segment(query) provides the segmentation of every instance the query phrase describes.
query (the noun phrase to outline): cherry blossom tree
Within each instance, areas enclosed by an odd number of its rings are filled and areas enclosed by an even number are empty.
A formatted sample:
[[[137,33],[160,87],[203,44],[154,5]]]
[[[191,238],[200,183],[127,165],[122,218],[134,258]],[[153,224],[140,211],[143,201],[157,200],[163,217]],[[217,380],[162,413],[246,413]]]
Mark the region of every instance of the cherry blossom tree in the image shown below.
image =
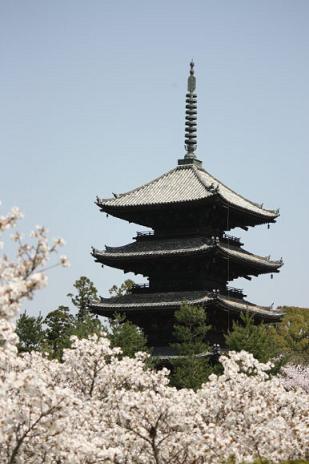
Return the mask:
[[[303,388],[287,388],[281,377],[270,376],[271,363],[262,363],[246,352],[232,352],[220,358],[223,368],[223,375],[211,375],[208,382],[195,392],[191,389],[177,390],[169,385],[167,370],[155,371],[147,367],[147,353],[137,353],[134,358],[119,355],[121,349],[112,347],[104,331],[87,339],[72,338],[72,347],[64,350],[62,362],[51,360],[44,353],[34,352],[17,355],[17,338],[14,332],[14,320],[23,298],[32,298],[35,292],[47,283],[46,271],[49,256],[55,254],[63,243],[60,238],[49,245],[45,229],[39,226],[32,235],[32,244],[25,244],[20,234],[14,233],[12,238],[17,248],[15,258],[9,259],[4,253],[0,259],[0,381],[0,462],[4,464],[177,464],[218,464],[233,458],[236,463],[249,462],[259,458],[275,462],[309,458],[309,393]],[[18,210],[12,210],[9,214],[0,218],[0,232],[5,233],[14,228],[21,215]],[[61,257],[56,264],[68,265],[67,258]]]

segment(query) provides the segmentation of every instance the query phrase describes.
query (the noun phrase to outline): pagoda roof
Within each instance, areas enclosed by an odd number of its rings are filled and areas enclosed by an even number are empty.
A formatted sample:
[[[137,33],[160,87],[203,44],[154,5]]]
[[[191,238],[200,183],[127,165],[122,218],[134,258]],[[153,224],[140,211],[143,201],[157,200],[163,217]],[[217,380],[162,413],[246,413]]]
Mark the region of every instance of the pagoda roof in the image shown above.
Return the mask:
[[[131,294],[109,298],[101,298],[101,302],[92,302],[90,306],[92,312],[101,315],[110,316],[116,312],[139,311],[168,310],[174,310],[179,308],[182,304],[186,303],[190,305],[216,306],[226,310],[230,310],[238,312],[247,312],[272,320],[278,320],[282,315],[281,311],[277,311],[270,307],[257,306],[245,300],[207,291],[185,291],[183,292],[149,293]]]
[[[206,239],[202,237],[182,237],[180,238],[171,238],[144,240],[140,240],[124,246],[118,247],[108,247],[107,245],[105,250],[101,250],[93,249],[92,254],[99,262],[109,261],[107,262],[133,259],[138,260],[153,258],[159,258],[175,256],[200,254],[214,251],[218,252],[231,259],[244,261],[248,264],[259,265],[266,267],[271,270],[279,269],[283,264],[282,260],[276,261],[272,261],[269,256],[265,257],[256,255],[248,252],[239,247],[228,245],[215,239]]]
[[[191,164],[180,165],[148,183],[126,193],[114,195],[114,198],[106,199],[97,198],[97,204],[105,211],[109,212],[125,208],[133,208],[150,206],[174,204],[219,198],[225,203],[232,207],[239,208],[253,214],[262,216],[267,220],[271,221],[279,216],[279,210],[275,210],[265,209],[262,204],[253,203],[226,186],[220,181],[207,172],[200,166],[192,162]]]

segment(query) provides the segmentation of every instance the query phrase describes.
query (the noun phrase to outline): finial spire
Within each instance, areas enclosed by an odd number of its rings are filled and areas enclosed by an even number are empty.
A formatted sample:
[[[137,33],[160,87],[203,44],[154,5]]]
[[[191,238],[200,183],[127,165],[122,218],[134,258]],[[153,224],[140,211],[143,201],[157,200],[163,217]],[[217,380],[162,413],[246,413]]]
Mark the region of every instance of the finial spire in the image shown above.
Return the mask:
[[[195,151],[197,146],[196,131],[197,133],[197,96],[195,92],[196,86],[196,78],[194,74],[194,63],[191,59],[190,66],[190,74],[188,78],[187,92],[186,97],[186,106],[185,129],[185,147],[187,152],[184,159],[196,159]]]
[[[187,84],[186,103],[185,130],[185,145],[186,153],[183,159],[178,159],[178,166],[189,165],[194,165],[198,167],[202,167],[202,162],[197,159],[195,152],[197,145],[196,132],[197,134],[197,96],[195,92],[196,88],[196,78],[194,74],[194,63],[191,59],[190,66],[190,71]]]
[[[193,60],[191,60],[190,65],[190,75],[188,79],[188,92],[194,92],[194,91],[196,87],[196,79],[194,75],[194,64]]]

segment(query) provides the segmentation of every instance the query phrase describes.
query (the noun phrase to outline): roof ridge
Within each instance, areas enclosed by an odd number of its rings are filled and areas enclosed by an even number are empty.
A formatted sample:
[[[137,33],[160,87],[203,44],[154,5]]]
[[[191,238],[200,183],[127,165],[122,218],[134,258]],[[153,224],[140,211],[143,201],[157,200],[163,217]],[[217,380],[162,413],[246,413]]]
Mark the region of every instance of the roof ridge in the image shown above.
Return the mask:
[[[274,213],[279,215],[278,209],[268,209],[260,206],[260,204],[256,203],[255,203],[237,192],[232,189],[219,180],[203,168],[201,167],[195,169],[202,171],[212,178],[212,179],[220,185],[227,189],[234,194],[238,196],[252,205],[259,208],[260,209],[269,213]],[[205,183],[202,180],[203,184]],[[221,195],[219,190],[218,194],[219,193]]]
[[[194,173],[198,180],[205,189],[209,192],[213,194],[214,193],[211,188],[207,187],[207,186],[201,177],[198,171],[201,170],[205,171],[206,172],[205,170],[201,168],[197,168],[196,166],[192,165],[192,168]]]
[[[136,188],[121,194],[118,194],[118,198],[127,196],[128,195],[136,192],[150,185],[155,183],[161,179],[171,174],[172,172],[177,170],[179,168],[177,167],[176,167],[164,173],[148,182]],[[116,198],[110,198],[108,199],[103,199],[106,201],[104,202],[108,202],[115,199]]]

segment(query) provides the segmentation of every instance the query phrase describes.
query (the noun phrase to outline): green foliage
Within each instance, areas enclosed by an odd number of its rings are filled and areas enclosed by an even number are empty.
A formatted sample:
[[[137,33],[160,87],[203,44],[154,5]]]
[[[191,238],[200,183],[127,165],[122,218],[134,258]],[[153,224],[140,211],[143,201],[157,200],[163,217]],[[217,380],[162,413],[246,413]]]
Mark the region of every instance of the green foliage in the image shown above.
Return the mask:
[[[174,335],[177,341],[172,345],[179,357],[172,360],[171,384],[179,388],[191,388],[196,389],[200,387],[203,382],[207,381],[208,376],[212,371],[208,361],[208,357],[204,355],[209,352],[209,347],[205,339],[210,327],[207,323],[206,313],[203,307],[193,306],[184,303],[180,309],[175,312],[175,316],[176,322],[174,326]],[[202,354],[205,356],[200,356]]]
[[[258,325],[254,324],[253,317],[248,315],[241,315],[242,323],[234,323],[232,331],[226,336],[226,341],[229,349],[237,351],[244,350],[250,352],[260,361],[265,362],[277,356],[280,360],[277,364],[275,371],[279,365],[288,362],[307,364],[309,363],[309,310],[304,308],[290,307],[281,307],[285,314],[280,322],[276,326],[261,324]]]
[[[73,304],[78,310],[78,314],[77,315],[78,319],[83,320],[86,315],[89,315],[88,305],[90,300],[94,301],[98,299],[98,293],[96,288],[91,280],[85,276],[81,276],[78,280],[75,281],[74,286],[77,291],[77,295],[70,293],[66,296],[70,297]]]
[[[72,335],[76,335],[79,339],[87,338],[92,335],[95,334],[99,334],[102,330],[102,325],[99,319],[95,317],[91,314],[90,313],[86,313],[83,317],[83,319],[78,318],[78,315],[75,319],[75,322],[73,331]]]
[[[93,314],[89,311],[89,302],[98,300],[98,292],[92,281],[85,276],[81,276],[78,280],[76,280],[73,286],[77,291],[77,295],[70,293],[66,296],[70,297],[73,304],[78,310],[76,317],[74,319],[74,326],[71,335],[75,335],[79,338],[87,338],[94,334],[99,334],[102,329],[102,325],[98,317]]]
[[[130,279],[126,279],[120,286],[113,285],[109,290],[109,292],[112,297],[125,295],[129,293],[132,288],[135,284],[135,282]]]
[[[45,327],[45,335],[46,349],[49,353],[51,358],[61,360],[63,352],[63,349],[70,347],[70,337],[73,335],[75,327],[75,321],[74,316],[71,315],[68,307],[64,306],[60,306],[56,310],[49,312],[44,321]]]
[[[202,384],[206,382],[209,376],[213,371],[208,361],[207,357],[203,357],[199,358],[192,356],[188,356],[176,359],[172,361],[172,371],[170,377],[170,381],[171,385],[179,389],[184,388],[191,388],[197,390]]]
[[[91,280],[82,275],[74,284],[77,294],[68,294],[73,304],[77,307],[78,311],[77,315],[73,316],[67,306],[60,305],[57,310],[50,311],[44,320],[41,315],[37,317],[29,316],[24,312],[17,321],[17,332],[20,339],[18,347],[20,352],[27,351],[38,350],[48,352],[50,357],[60,360],[62,359],[63,350],[71,345],[70,338],[73,334],[80,338],[86,338],[95,333],[99,333],[102,328],[99,319],[89,312],[88,308],[89,300],[94,300],[98,299],[97,290]]]
[[[180,309],[175,312],[175,316],[176,322],[174,326],[174,335],[177,341],[173,346],[179,354],[186,355],[192,355],[207,352],[209,348],[205,340],[206,335],[210,328],[207,324],[207,320],[206,313],[203,307],[193,306],[187,304],[183,304]]]
[[[85,276],[82,276],[73,284],[77,294],[69,293],[68,296],[78,311],[76,316],[72,315],[68,307],[61,305],[59,308],[48,313],[44,320],[41,314],[39,317],[29,316],[24,312],[17,321],[17,333],[20,338],[18,347],[20,352],[27,351],[38,350],[48,352],[50,358],[62,360],[63,350],[71,346],[70,338],[74,335],[80,338],[86,338],[94,334],[99,334],[102,330],[102,325],[99,319],[88,310],[89,301],[98,300],[98,293],[92,281]],[[115,320],[111,322],[111,329],[110,338],[112,346],[117,346],[121,348],[124,356],[132,356],[139,351],[148,351],[146,338],[141,330],[131,322],[127,321],[122,317],[118,316]],[[127,294],[135,283],[128,279],[118,287],[115,284],[110,290],[111,295],[117,296]]]
[[[283,353],[291,362],[305,364],[309,364],[309,309],[293,307],[283,307],[279,309],[283,310],[285,314],[281,322],[277,325],[276,330],[273,330],[272,335],[281,353]]]
[[[233,322],[233,328],[225,338],[228,348],[233,351],[239,351],[244,350],[253,354],[255,358],[262,362],[266,362],[275,357],[278,353],[278,347],[272,335],[272,328],[262,323],[255,325],[253,316],[247,313],[243,313],[241,316],[241,322]]]
[[[19,352],[42,351],[49,353],[50,358],[61,360],[64,348],[67,348],[71,346],[70,338],[73,334],[80,338],[86,338],[95,333],[99,334],[102,329],[100,321],[91,315],[86,314],[82,320],[74,316],[69,313],[69,307],[61,306],[48,314],[44,320],[41,315],[37,317],[27,315],[27,313],[23,313],[17,321],[16,326],[16,330],[19,337],[18,348]]]
[[[26,311],[22,313],[16,323],[16,332],[19,338],[19,342],[17,346],[20,353],[21,352],[39,351],[41,350],[45,335],[45,332],[43,328],[43,318],[41,314],[37,317],[33,316],[29,316]]]
[[[20,338],[19,345],[19,351],[25,351],[38,350],[48,352],[50,357],[61,360],[64,348],[69,348],[71,344],[70,338],[74,335],[80,338],[86,338],[93,334],[99,334],[102,329],[101,321],[88,310],[89,301],[98,300],[98,293],[92,281],[84,275],[74,282],[74,287],[77,291],[76,294],[69,293],[68,295],[78,311],[76,316],[73,316],[67,306],[59,306],[59,308],[48,313],[44,320],[42,316],[37,317],[29,316],[25,313],[21,315],[17,322],[17,332]],[[111,329],[110,338],[112,346],[117,346],[121,348],[124,356],[132,356],[139,351],[148,351],[146,338],[141,330],[131,322],[127,321],[122,317],[118,316],[115,320],[111,322]],[[110,290],[111,295],[117,296],[127,294],[135,283],[128,279],[118,287],[114,285]]]
[[[148,352],[147,344],[147,340],[141,329],[129,321],[125,320],[124,316],[117,315],[115,319],[111,322],[111,332],[109,337],[111,342],[112,347],[121,347],[124,356],[133,357],[135,353],[140,351],[144,352]]]
[[[100,332],[102,327],[99,319],[89,312],[88,306],[90,300],[98,300],[98,293],[96,288],[91,280],[85,276],[81,276],[73,285],[77,292],[75,295],[71,293],[67,294],[78,311],[76,316],[71,315],[68,307],[60,306],[57,310],[50,312],[44,320],[45,327],[45,335],[46,345],[51,357],[62,360],[63,349],[70,347],[70,337],[74,335],[80,338],[86,338],[93,334]]]

